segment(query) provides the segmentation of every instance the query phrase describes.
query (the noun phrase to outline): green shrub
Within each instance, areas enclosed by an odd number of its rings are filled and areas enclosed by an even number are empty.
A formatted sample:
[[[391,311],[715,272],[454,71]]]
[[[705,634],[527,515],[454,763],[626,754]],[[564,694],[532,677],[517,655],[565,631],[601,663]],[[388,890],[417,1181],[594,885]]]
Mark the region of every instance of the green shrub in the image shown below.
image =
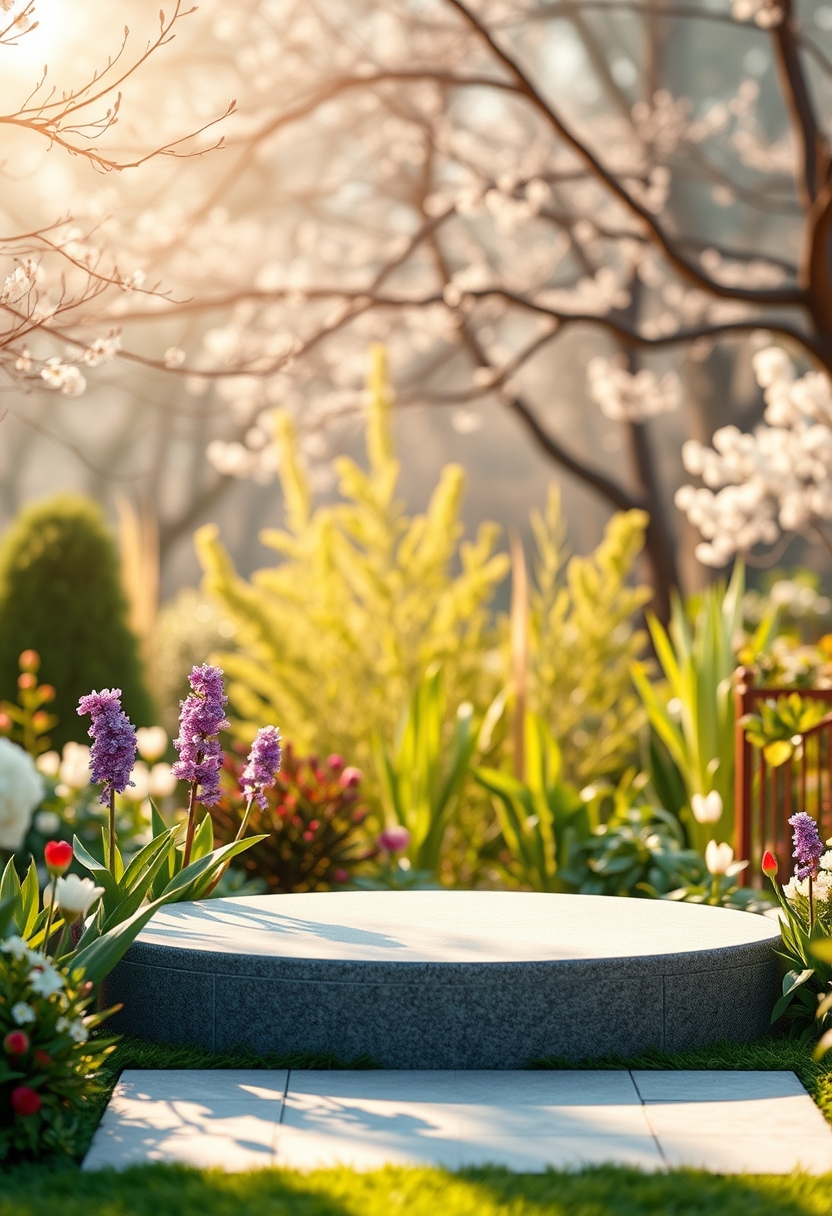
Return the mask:
[[[136,725],[151,725],[154,720],[153,706],[143,681],[137,643],[127,626],[127,606],[119,581],[119,561],[115,543],[96,504],[80,496],[60,495],[28,507],[20,513],[0,543],[0,699],[17,700],[18,663],[21,652],[32,648],[41,655],[41,676],[57,690],[50,709],[59,719],[51,734],[53,745],[59,748],[66,742],[85,738],[85,726],[75,713],[79,697],[94,688],[120,686],[126,711]]]
[[[366,436],[369,471],[344,457],[334,462],[342,501],[314,508],[288,417],[279,421],[280,475],[286,507],[286,529],[264,531],[262,541],[281,555],[277,565],[256,572],[249,583],[238,576],[213,527],[202,528],[195,540],[205,574],[205,586],[236,626],[237,652],[217,656],[229,678],[229,695],[241,737],[252,737],[258,722],[269,721],[285,726],[301,751],[341,754],[371,777],[373,739],[391,744],[403,708],[431,663],[441,664],[449,724],[464,700],[483,713],[500,687],[502,676],[496,636],[487,606],[508,568],[508,557],[493,552],[499,528],[484,523],[473,543],[461,542],[460,508],[465,475],[459,466],[445,466],[425,514],[408,518],[396,494],[400,466],[393,453],[390,394],[385,377],[382,351],[377,351],[373,370]],[[368,781],[368,795],[377,802],[379,790]]]
[[[565,778],[581,787],[589,781],[620,774],[634,758],[646,715],[631,682],[631,666],[645,648],[646,634],[637,627],[636,616],[650,597],[650,589],[633,583],[634,568],[643,544],[647,515],[637,510],[615,514],[607,524],[602,541],[592,554],[566,559],[558,491],[551,489],[545,513],[533,512],[531,519],[538,551],[530,607],[529,652],[529,705],[546,724],[560,747]]]

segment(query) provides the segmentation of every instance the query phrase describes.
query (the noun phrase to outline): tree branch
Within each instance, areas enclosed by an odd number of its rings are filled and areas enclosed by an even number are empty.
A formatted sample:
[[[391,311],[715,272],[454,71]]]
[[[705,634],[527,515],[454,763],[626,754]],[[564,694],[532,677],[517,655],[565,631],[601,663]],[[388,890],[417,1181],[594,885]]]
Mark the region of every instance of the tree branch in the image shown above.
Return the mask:
[[[631,195],[622,184],[597,158],[568,126],[545,99],[515,59],[498,44],[490,32],[462,0],[444,0],[456,10],[515,79],[519,90],[531,103],[564,141],[588,167],[596,178],[605,184],[612,194],[651,231],[670,262],[679,273],[698,286],[719,297],[762,304],[805,307],[808,303],[806,293],[800,289],[736,289],[713,280],[683,257],[669,235],[651,212]]]

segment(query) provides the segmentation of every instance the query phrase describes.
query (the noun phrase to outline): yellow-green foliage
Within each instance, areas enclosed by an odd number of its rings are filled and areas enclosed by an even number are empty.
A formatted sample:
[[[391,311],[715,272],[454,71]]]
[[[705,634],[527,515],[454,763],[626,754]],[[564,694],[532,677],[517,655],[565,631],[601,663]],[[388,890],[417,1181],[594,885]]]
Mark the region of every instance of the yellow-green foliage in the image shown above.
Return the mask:
[[[444,467],[425,514],[410,518],[395,496],[400,468],[393,451],[390,396],[382,350],[373,351],[366,439],[368,472],[346,457],[334,462],[342,501],[316,509],[299,460],[292,425],[284,415],[278,421],[279,466],[286,511],[286,528],[262,533],[262,541],[280,554],[278,564],[255,573],[249,583],[238,576],[213,527],[202,528],[195,539],[205,573],[205,586],[236,624],[239,652],[219,657],[228,675],[231,703],[241,722],[241,734],[252,734],[257,723],[276,722],[301,751],[338,752],[371,775],[372,739],[392,741],[401,711],[421,677],[434,661],[441,664],[450,720],[464,699],[484,710],[499,687],[501,673],[487,657],[496,647],[487,606],[509,566],[507,557],[493,552],[499,530],[495,524],[483,524],[474,543],[461,543],[460,507],[464,486],[463,470],[454,464]]]
[[[632,685],[630,669],[645,645],[645,633],[634,626],[633,617],[650,597],[649,588],[630,584],[633,567],[642,548],[648,516],[637,509],[613,516],[597,549],[587,557],[566,557],[558,491],[551,489],[545,513],[533,512],[532,521],[538,552],[531,603],[529,647],[530,707],[544,719],[561,748],[566,778],[581,785],[594,778],[621,771],[632,756],[645,713]]]

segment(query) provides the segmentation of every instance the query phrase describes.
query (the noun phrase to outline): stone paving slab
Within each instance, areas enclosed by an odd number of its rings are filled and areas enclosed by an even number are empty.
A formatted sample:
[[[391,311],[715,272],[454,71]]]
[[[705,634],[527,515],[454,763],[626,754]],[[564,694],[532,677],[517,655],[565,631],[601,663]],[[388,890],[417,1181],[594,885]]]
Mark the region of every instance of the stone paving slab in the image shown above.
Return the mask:
[[[555,1071],[442,1071],[130,1070],[122,1074],[86,1159],[83,1169],[122,1168],[139,1162],[171,1161],[235,1171],[272,1166],[306,1170],[339,1164],[366,1171],[388,1164],[428,1164],[454,1169],[469,1165],[498,1164],[521,1173],[604,1163],[627,1165],[650,1171],[689,1165],[719,1173],[788,1173],[799,1167],[816,1174],[832,1170],[832,1130],[793,1073],[593,1070]]]

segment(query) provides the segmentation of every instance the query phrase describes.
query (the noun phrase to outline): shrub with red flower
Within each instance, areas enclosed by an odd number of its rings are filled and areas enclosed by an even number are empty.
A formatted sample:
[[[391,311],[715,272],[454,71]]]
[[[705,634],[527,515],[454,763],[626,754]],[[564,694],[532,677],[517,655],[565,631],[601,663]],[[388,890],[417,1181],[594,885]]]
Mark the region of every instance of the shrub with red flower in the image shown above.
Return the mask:
[[[283,749],[282,767],[274,785],[265,791],[266,809],[254,802],[248,828],[251,834],[268,833],[267,838],[251,848],[235,863],[250,878],[264,879],[270,892],[296,892],[336,889],[349,880],[356,866],[376,853],[361,830],[368,811],[361,801],[361,773],[357,768],[345,767],[341,757],[334,755],[321,762],[317,756],[298,757],[288,742]],[[242,790],[247,748],[241,745],[226,757],[221,781],[222,797],[211,809],[217,845],[233,841],[240,825],[246,802]]]
[[[29,948],[18,935],[0,941],[0,1160],[42,1157],[57,1152],[76,1153],[81,1133],[79,1114],[102,1088],[94,1076],[114,1046],[103,1038],[90,1042],[90,1033],[109,1015],[89,1011],[94,996],[91,984],[78,981],[48,958]]]

